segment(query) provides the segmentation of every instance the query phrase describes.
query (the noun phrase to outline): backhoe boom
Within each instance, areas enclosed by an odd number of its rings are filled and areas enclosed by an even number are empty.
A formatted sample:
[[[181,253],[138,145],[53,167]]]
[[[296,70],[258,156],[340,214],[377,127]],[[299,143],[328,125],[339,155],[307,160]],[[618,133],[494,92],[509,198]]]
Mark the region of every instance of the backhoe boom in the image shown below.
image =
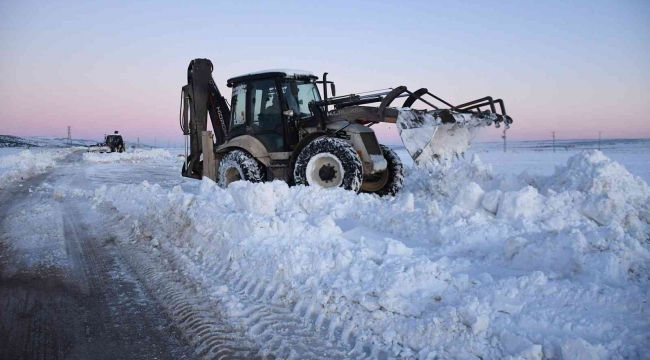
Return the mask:
[[[188,84],[182,87],[181,116],[181,126],[184,135],[189,136],[190,144],[190,154],[186,156],[186,162],[183,169],[183,176],[195,178],[201,178],[202,174],[201,156],[202,152],[201,134],[207,130],[207,118],[209,114],[216,139],[215,146],[219,146],[227,141],[230,116],[230,109],[225,99],[221,94],[212,77],[213,65],[209,59],[196,59],[190,62],[187,73]]]

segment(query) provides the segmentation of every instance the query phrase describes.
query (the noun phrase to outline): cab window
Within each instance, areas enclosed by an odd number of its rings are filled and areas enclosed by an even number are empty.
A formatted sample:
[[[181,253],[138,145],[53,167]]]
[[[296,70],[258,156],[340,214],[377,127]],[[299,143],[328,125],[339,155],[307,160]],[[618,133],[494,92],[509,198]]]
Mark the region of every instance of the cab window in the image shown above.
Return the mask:
[[[282,109],[277,92],[275,80],[271,79],[269,80],[261,80],[252,82],[250,89],[251,112],[252,116],[250,120],[253,128],[254,136],[264,144],[268,151],[272,152],[277,151],[283,151],[284,147],[284,131]]]
[[[274,130],[277,126],[282,124],[282,112],[279,100],[276,92],[275,81],[271,80],[265,80],[252,83],[252,96],[251,100],[253,113],[252,120],[253,126],[259,130]]]
[[[240,84],[233,88],[232,97],[232,107],[231,124],[230,129],[234,129],[241,126],[245,125],[246,119],[246,84]]]
[[[302,118],[310,117],[311,115],[308,104],[313,101],[319,101],[321,100],[319,92],[315,84],[312,82],[301,80],[289,80],[282,83],[282,91],[287,103],[288,108],[293,110],[295,114],[299,115]]]

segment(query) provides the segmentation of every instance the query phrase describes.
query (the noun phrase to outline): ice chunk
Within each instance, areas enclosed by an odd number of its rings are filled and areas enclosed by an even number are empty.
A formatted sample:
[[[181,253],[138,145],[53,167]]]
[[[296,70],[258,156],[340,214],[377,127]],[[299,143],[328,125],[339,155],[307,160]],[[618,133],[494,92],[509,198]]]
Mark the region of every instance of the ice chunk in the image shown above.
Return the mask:
[[[533,186],[528,186],[521,190],[516,192],[507,192],[503,194],[499,202],[497,216],[500,218],[514,219],[524,217],[531,217],[541,213],[544,202],[544,197],[539,194],[537,190]]]
[[[504,245],[504,255],[510,259],[520,252],[527,242],[526,238],[518,237],[512,237],[507,239]]]
[[[386,250],[387,255],[398,255],[411,256],[413,253],[413,249],[408,248],[401,242],[397,241],[393,239],[387,239],[387,252]]]
[[[604,358],[600,356],[598,351],[595,347],[585,340],[581,338],[576,338],[567,341],[562,344],[561,349],[563,359],[571,359],[594,360],[599,360]]]
[[[502,194],[502,192],[498,190],[496,190],[485,193],[481,203],[484,209],[496,215],[498,209],[498,205]]]
[[[471,182],[461,190],[455,200],[456,205],[461,208],[467,210],[472,210],[478,207],[483,199],[484,193],[483,189],[475,182]]]

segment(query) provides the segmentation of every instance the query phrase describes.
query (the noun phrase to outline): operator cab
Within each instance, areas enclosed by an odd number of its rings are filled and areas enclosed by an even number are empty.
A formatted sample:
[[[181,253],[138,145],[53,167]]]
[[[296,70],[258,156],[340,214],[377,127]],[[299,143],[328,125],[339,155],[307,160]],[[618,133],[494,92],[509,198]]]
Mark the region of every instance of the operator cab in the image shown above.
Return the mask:
[[[291,151],[298,141],[298,133],[295,123],[299,121],[305,123],[312,121],[312,115],[309,109],[309,103],[313,101],[320,101],[321,97],[316,84],[318,77],[307,71],[295,70],[270,70],[247,74],[232,78],[227,81],[227,86],[233,88],[232,94],[231,115],[228,139],[245,134],[253,136],[262,142],[269,152],[284,152]]]

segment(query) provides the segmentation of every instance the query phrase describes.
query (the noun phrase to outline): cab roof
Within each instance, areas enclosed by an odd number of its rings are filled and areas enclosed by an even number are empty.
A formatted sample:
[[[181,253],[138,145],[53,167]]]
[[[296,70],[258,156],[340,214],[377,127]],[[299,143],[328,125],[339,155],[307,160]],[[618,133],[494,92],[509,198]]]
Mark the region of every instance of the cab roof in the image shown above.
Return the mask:
[[[263,70],[249,73],[237,76],[227,80],[227,84],[230,88],[233,84],[238,83],[243,81],[277,77],[300,78],[307,78],[315,80],[319,78],[312,73],[313,72],[303,70],[291,69],[272,69],[268,70]]]

